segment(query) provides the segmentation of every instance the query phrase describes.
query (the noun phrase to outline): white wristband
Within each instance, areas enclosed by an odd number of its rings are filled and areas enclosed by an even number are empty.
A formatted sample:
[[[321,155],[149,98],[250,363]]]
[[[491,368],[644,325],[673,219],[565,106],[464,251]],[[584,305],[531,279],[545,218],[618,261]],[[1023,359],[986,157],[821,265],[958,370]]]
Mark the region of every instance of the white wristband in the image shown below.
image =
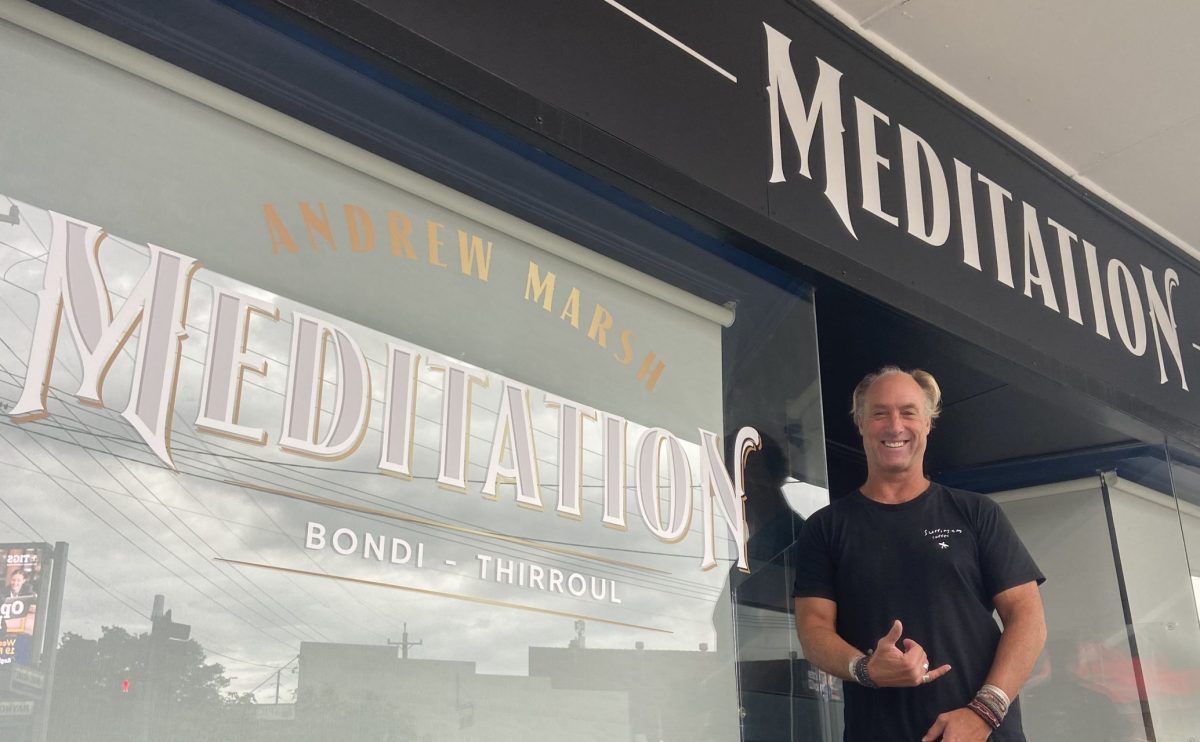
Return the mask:
[[[995,685],[991,684],[985,684],[980,690],[989,690],[998,696],[1004,703],[1006,709],[1011,705],[1011,701],[1006,693],[1002,689]]]

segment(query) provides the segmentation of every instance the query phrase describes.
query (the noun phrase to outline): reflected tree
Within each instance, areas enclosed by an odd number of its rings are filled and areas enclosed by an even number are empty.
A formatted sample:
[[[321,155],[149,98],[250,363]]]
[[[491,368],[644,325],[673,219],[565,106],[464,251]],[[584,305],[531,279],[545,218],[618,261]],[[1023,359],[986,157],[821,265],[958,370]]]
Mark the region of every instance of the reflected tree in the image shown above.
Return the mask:
[[[219,663],[206,663],[203,649],[195,640],[175,641],[156,647],[150,634],[131,634],[125,628],[108,626],[97,640],[68,632],[62,637],[57,660],[48,738],[54,742],[99,742],[140,740],[202,742],[233,739],[250,709],[251,697],[234,695],[226,690],[230,682]]]

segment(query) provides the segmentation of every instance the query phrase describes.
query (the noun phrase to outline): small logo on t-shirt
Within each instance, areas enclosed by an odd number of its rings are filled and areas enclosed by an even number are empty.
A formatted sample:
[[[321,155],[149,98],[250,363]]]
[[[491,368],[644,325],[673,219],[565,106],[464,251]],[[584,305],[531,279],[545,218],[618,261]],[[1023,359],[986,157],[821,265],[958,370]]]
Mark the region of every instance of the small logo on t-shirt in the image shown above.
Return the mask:
[[[950,548],[953,535],[964,533],[962,529],[954,529],[938,528],[936,529],[925,529],[923,535],[938,545],[939,550],[945,550]]]

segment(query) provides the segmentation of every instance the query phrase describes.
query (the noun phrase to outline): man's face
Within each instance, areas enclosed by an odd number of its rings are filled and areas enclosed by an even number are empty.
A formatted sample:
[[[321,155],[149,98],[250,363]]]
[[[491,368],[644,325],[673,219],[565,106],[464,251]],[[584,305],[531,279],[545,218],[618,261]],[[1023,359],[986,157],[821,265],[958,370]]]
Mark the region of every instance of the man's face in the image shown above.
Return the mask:
[[[923,473],[923,459],[931,426],[924,393],[913,378],[907,374],[897,373],[878,378],[867,390],[864,401],[864,415],[860,429],[869,472],[875,474]]]
[[[25,577],[23,573],[18,571],[12,574],[9,579],[9,584],[12,591],[19,594],[21,591],[25,582]]]

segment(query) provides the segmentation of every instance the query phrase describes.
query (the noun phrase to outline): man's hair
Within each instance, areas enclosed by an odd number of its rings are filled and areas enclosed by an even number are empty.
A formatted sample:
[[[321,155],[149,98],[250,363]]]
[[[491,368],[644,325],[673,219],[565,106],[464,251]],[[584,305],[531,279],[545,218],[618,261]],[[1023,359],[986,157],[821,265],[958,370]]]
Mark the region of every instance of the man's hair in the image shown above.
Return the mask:
[[[865,406],[866,393],[875,381],[886,376],[901,374],[910,376],[922,390],[926,401],[926,411],[931,420],[935,420],[941,414],[941,390],[933,375],[921,369],[904,370],[894,365],[885,365],[877,370],[867,374],[854,389],[852,396],[852,406],[850,412],[856,428],[861,428],[866,413]]]

